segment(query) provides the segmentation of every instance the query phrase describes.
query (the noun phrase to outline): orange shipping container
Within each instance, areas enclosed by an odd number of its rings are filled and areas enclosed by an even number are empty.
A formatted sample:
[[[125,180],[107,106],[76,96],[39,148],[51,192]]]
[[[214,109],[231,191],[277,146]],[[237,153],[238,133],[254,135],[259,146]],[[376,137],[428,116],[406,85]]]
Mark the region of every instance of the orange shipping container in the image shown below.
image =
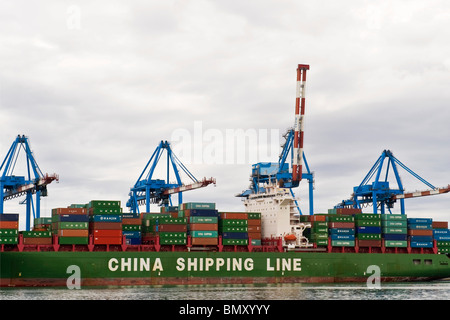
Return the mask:
[[[218,230],[218,224],[204,223],[193,223],[188,227],[193,231],[201,231]]]
[[[261,226],[261,220],[259,219],[248,219],[248,226]]]
[[[0,229],[18,229],[18,225],[19,225],[18,221],[0,221]]]
[[[208,238],[204,237],[200,238],[194,238],[196,237],[192,238],[191,237],[191,241],[192,245],[218,245],[218,238]]]
[[[248,219],[248,214],[243,212],[224,212],[220,213],[222,219]]]
[[[92,222],[89,224],[90,230],[99,229],[119,230],[122,230],[122,223],[120,222]]]
[[[432,228],[435,229],[448,229],[448,222],[446,221],[433,221],[432,224]]]
[[[23,237],[23,244],[28,245],[51,245],[52,243],[52,237],[40,238],[25,237],[24,239]]]
[[[141,219],[137,218],[125,218],[127,219],[122,219],[122,224],[125,225],[141,225],[142,222]]]
[[[65,237],[88,237],[89,235],[89,234],[88,230],[84,229],[63,229],[58,231],[58,236]]]
[[[261,232],[261,227],[259,226],[248,226],[248,230],[249,234],[251,232]]]
[[[433,236],[433,230],[429,230],[415,229],[409,229],[408,231],[408,235],[415,236]]]
[[[248,232],[248,237],[251,239],[261,239],[261,233],[259,232]]]

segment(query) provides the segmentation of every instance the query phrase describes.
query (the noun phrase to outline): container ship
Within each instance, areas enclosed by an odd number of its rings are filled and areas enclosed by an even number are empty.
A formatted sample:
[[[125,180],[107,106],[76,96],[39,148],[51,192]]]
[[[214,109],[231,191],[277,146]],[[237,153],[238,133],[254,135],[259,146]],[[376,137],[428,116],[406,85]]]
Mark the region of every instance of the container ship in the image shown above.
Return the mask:
[[[213,202],[183,202],[181,193],[215,183],[214,179],[193,180],[191,185],[184,185],[175,169],[176,183],[170,183],[167,169],[167,180],[154,179],[152,175],[162,152],[167,150],[167,163],[187,171],[171,151],[169,142],[161,141],[130,192],[125,212],[119,200],[102,199],[53,208],[49,217],[40,216],[39,198],[47,195],[47,185],[57,179],[57,175],[42,174],[28,145],[27,137],[18,135],[0,169],[1,197],[5,200],[26,194],[26,230],[19,232],[19,213],[4,213],[2,200],[0,210],[0,287],[40,286],[69,286],[77,283],[82,286],[172,285],[367,282],[376,277],[381,281],[429,281],[450,278],[450,232],[447,221],[411,217],[404,212],[404,200],[410,197],[425,196],[450,192],[450,186],[422,192],[404,193],[402,185],[397,189],[390,188],[388,181],[378,181],[379,173],[383,161],[378,161],[369,173],[369,179],[377,172],[375,182],[356,186],[352,197],[323,213],[314,212],[312,194],[314,179],[303,152],[303,121],[305,105],[304,90],[308,65],[297,65],[297,90],[294,128],[288,130],[279,161],[275,163],[259,163],[252,166],[249,189],[237,195],[242,198],[244,210],[237,212],[224,211]],[[310,188],[310,214],[302,214],[292,190],[297,187],[302,179],[308,180]],[[27,177],[11,175],[17,150],[25,150],[30,169]],[[383,152],[382,157],[388,159],[391,168],[395,167],[396,160],[390,152]],[[397,201],[401,204],[402,214],[393,214],[389,211]],[[373,204],[373,213],[363,213],[361,206],[369,202]],[[150,212],[150,203],[160,204],[159,212]],[[171,205],[171,197],[178,194],[178,206]],[[146,205],[145,212],[140,212],[139,205]],[[290,152],[291,166],[287,161]]]

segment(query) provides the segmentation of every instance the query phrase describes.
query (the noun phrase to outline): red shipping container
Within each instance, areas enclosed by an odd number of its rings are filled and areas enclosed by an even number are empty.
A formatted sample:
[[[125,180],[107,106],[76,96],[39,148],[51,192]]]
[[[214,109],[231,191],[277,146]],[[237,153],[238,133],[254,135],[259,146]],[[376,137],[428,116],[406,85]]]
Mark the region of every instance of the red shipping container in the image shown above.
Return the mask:
[[[120,222],[92,222],[89,224],[90,230],[101,229],[118,230],[122,230],[122,223]]]
[[[259,226],[248,226],[248,230],[249,234],[251,232],[261,232],[261,227]]]
[[[353,222],[329,222],[329,228],[355,228],[355,223]]]
[[[251,239],[261,239],[261,233],[259,232],[248,232],[248,237]]]
[[[187,225],[185,224],[159,224],[161,225],[155,226],[155,231],[162,232],[160,231],[169,232],[186,232],[187,230]],[[156,228],[157,227],[157,230]]]
[[[18,229],[18,225],[19,225],[18,221],[0,221],[0,229]]]
[[[361,247],[381,247],[382,243],[382,241],[380,240],[358,240],[358,245]]]
[[[127,219],[122,219],[122,224],[125,225],[141,225],[142,222],[141,219],[137,218],[125,218]]]
[[[311,216],[310,217],[310,221],[325,221],[327,220],[327,216],[323,215],[313,215]]]
[[[122,230],[102,229],[95,229],[97,230],[92,230],[92,234],[96,237],[121,237],[122,235]]]
[[[122,237],[94,237],[93,242],[94,240],[94,244],[114,244],[121,245],[122,243]]]
[[[87,215],[87,209],[85,208],[54,208],[56,209],[52,209],[52,215],[59,215],[70,214],[74,214]]]

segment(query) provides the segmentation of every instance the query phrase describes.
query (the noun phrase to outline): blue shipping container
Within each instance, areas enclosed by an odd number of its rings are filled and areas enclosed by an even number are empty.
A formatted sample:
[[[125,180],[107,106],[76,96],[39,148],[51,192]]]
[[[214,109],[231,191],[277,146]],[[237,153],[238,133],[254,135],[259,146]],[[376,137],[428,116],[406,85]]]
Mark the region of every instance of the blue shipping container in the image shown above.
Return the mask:
[[[14,214],[0,213],[0,221],[18,221],[19,219],[19,214]]]
[[[430,224],[432,223],[432,219],[430,218],[407,218],[408,224]]]
[[[433,240],[433,236],[409,236],[410,241],[421,242],[432,242]]]
[[[355,240],[355,235],[351,234],[331,234],[331,240]]]
[[[383,237],[385,240],[389,240],[406,241],[407,239],[407,234],[384,234]]]
[[[225,239],[248,239],[248,233],[244,232],[223,232],[222,236],[224,240]]]
[[[330,228],[329,230],[331,235],[336,234],[353,234],[355,233],[355,229],[351,228]]]
[[[122,222],[122,215],[113,215],[109,214],[107,215],[96,215],[90,216],[90,217],[89,221],[94,222]]]
[[[58,221],[61,222],[89,222],[89,216],[87,215],[77,215],[74,214],[70,215],[58,215]]]
[[[408,224],[408,229],[423,230],[431,230],[432,228],[432,224],[424,223],[420,223],[416,224]]]
[[[381,227],[363,226],[362,227],[358,227],[357,230],[358,233],[381,233]]]
[[[414,248],[433,248],[433,242],[423,242],[411,241],[410,244],[411,247]]]

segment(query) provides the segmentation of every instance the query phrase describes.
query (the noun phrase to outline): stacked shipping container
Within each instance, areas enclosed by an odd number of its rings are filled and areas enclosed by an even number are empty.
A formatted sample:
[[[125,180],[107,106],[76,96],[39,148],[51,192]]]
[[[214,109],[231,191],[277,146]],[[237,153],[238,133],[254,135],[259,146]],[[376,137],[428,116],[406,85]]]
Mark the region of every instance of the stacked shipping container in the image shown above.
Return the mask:
[[[122,244],[122,210],[120,206],[120,201],[102,200],[93,200],[87,205],[90,223],[89,228],[90,233],[93,237],[93,245],[118,245]]]
[[[382,247],[381,235],[382,231],[381,226],[381,215],[377,214],[365,214],[361,213],[359,214],[355,214],[355,219],[356,235],[358,242],[358,247]]]
[[[59,242],[60,245],[69,244],[78,244],[83,245],[88,244],[89,236],[89,218],[85,208],[56,208],[52,210],[52,233],[58,236]]]
[[[10,214],[4,213],[6,214],[0,214],[0,244],[17,244],[18,242],[19,214]]]
[[[428,218],[407,218],[408,232],[408,236],[410,243],[411,248],[433,248],[433,238],[432,223],[432,219]]]
[[[436,240],[437,247],[439,253],[450,253],[450,231],[448,228],[448,222],[440,221],[433,221],[432,223],[434,240]]]
[[[407,247],[407,215],[399,215],[385,214],[381,215],[382,231],[382,238],[384,239],[384,243],[385,247],[393,247],[402,248]]]
[[[222,237],[222,245],[248,245],[248,214],[244,212],[220,212],[219,226],[219,230]]]
[[[355,246],[355,218],[351,215],[345,215],[329,215],[328,218],[329,224],[328,224],[331,241],[331,246],[344,246],[349,247]]]
[[[123,213],[122,218],[122,234],[125,238],[125,244],[130,245],[137,245],[141,244],[141,219],[139,213]]]
[[[188,235],[190,235],[192,245],[218,245],[218,219],[219,215],[217,210],[215,208],[215,203],[189,202],[191,203],[184,203],[179,205],[179,214],[187,218],[189,223],[188,228]]]

